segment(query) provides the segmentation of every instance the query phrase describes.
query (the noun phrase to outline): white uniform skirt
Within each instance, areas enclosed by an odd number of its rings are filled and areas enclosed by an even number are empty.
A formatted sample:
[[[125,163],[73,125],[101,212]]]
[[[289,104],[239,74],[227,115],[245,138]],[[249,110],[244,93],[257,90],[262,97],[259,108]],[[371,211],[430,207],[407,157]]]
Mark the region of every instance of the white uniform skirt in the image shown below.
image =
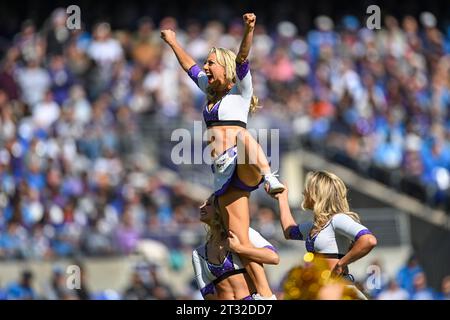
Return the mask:
[[[211,166],[214,177],[214,190],[215,196],[219,196],[224,194],[228,188],[228,187],[233,186],[239,189],[251,192],[252,191],[258,189],[259,185],[264,181],[263,177],[257,186],[249,186],[242,182],[239,178],[237,174],[237,159],[238,155],[237,150],[237,146],[233,146],[225,151],[213,161],[213,163]]]

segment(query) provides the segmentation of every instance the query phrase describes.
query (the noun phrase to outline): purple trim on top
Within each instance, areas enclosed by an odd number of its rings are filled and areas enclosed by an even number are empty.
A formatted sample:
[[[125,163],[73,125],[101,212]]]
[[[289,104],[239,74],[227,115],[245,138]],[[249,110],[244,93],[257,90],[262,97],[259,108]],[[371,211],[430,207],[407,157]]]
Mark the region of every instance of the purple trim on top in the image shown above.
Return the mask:
[[[307,238],[306,237],[305,245],[308,252],[315,252],[314,243],[317,236],[317,235],[312,238],[311,238],[309,234]]]
[[[267,245],[263,247],[271,250],[275,252],[276,254],[278,252],[276,248],[274,246],[270,245]]]
[[[303,240],[303,236],[302,233],[301,233],[298,225],[292,227],[290,227],[289,232],[289,239],[296,240]]]
[[[234,265],[232,258],[231,252],[228,252],[227,257],[226,255],[225,259],[221,265],[217,265],[213,264],[208,261],[208,267],[212,274],[217,278],[228,272],[233,271],[235,270]]]
[[[198,85],[198,76],[201,71],[200,67],[198,65],[194,64],[187,72],[190,78]]]
[[[219,108],[221,100],[218,102],[217,102],[211,110],[208,110],[208,106],[206,105],[203,111],[203,116],[206,123],[212,121],[219,121]]]
[[[370,230],[366,229],[359,231],[355,237],[354,241],[356,242],[361,236],[368,234],[372,234],[372,232]]]
[[[325,226],[323,226],[319,232],[315,234],[313,238],[312,239],[309,233],[305,241],[305,245],[308,252],[310,252],[314,253],[315,251],[315,241],[317,237],[320,233],[323,230],[333,221],[330,219]]]
[[[254,300],[252,295],[249,295],[245,297],[240,300]]]
[[[245,61],[240,64],[241,63],[236,63],[236,73],[239,79],[240,80],[241,80],[246,76],[249,71],[249,60],[245,60]]]
[[[213,283],[209,283],[209,284],[205,286],[206,287],[200,289],[200,291],[204,299],[208,294],[214,294],[215,288],[214,289],[214,285]]]

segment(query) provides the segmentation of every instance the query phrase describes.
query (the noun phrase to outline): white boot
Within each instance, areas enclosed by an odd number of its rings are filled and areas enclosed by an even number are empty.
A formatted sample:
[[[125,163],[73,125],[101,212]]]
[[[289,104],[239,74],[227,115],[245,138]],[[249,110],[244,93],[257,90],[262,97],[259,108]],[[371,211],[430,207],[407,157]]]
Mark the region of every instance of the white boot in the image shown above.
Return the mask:
[[[267,192],[270,194],[276,194],[281,192],[285,190],[285,186],[278,180],[276,172],[274,173],[272,173],[264,175],[265,184],[269,187],[268,188]]]

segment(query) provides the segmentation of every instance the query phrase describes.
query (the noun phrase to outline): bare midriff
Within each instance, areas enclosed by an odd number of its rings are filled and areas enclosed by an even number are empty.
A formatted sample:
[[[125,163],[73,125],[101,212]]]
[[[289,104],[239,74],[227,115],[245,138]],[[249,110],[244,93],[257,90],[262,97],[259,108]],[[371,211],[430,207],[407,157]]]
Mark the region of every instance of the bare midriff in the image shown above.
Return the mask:
[[[216,286],[216,290],[218,299],[223,300],[240,300],[246,297],[255,292],[254,286],[253,286],[249,275],[244,273],[245,274],[237,274],[230,276],[223,280],[219,282]]]
[[[208,146],[211,151],[211,157],[215,158],[223,153],[223,152],[237,144],[237,140],[236,139],[237,135],[240,131],[245,129],[239,126],[214,126],[207,129],[207,136]]]

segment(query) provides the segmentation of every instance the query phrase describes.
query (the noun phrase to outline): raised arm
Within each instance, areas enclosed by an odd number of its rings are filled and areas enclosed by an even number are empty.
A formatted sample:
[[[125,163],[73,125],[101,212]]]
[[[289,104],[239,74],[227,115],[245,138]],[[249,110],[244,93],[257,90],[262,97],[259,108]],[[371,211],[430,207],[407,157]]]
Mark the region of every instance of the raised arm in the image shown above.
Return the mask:
[[[243,15],[243,18],[245,27],[244,34],[240,47],[239,51],[236,58],[236,62],[240,64],[242,64],[247,58],[249,54],[251,46],[253,39],[253,33],[256,21],[256,15],[252,13],[247,13]]]
[[[288,190],[287,188],[282,192],[274,195],[273,197],[277,199],[279,203],[280,217],[281,226],[283,230],[284,237],[288,240],[305,240],[309,233],[312,226],[312,222],[306,222],[298,225],[294,219],[289,206],[288,199]],[[268,185],[266,185],[265,187],[267,192]]]
[[[161,30],[161,38],[171,47],[175,54],[182,68],[187,72],[189,76],[205,94],[207,89],[208,83],[208,79],[205,73],[200,68],[196,63],[194,59],[185,51],[177,41],[175,32],[171,30]]]
[[[176,38],[176,33],[173,31],[169,29],[165,30],[161,30],[161,38],[171,47],[177,58],[182,68],[187,72],[188,72],[190,68],[196,64],[195,60],[185,51],[177,41]]]
[[[285,239],[295,239],[293,235],[298,228],[298,226],[293,217],[288,203],[288,191],[287,187],[283,192],[273,195],[278,200],[280,213],[280,219],[281,225]],[[267,189],[267,186],[264,187]]]
[[[291,235],[292,231],[296,228],[298,228],[298,226],[293,217],[288,203],[288,192],[287,188],[282,192],[280,193],[275,195],[279,203],[280,215],[280,220],[283,231],[283,233],[285,237],[285,239],[291,239]]]
[[[235,234],[230,231],[229,232],[228,244],[231,250],[238,254],[240,256],[255,262],[263,264],[270,264],[277,265],[279,262],[279,256],[274,247],[258,233],[253,230],[250,231],[255,235],[249,234],[251,240],[258,242],[258,247],[249,246],[245,246],[241,244],[238,238]]]

